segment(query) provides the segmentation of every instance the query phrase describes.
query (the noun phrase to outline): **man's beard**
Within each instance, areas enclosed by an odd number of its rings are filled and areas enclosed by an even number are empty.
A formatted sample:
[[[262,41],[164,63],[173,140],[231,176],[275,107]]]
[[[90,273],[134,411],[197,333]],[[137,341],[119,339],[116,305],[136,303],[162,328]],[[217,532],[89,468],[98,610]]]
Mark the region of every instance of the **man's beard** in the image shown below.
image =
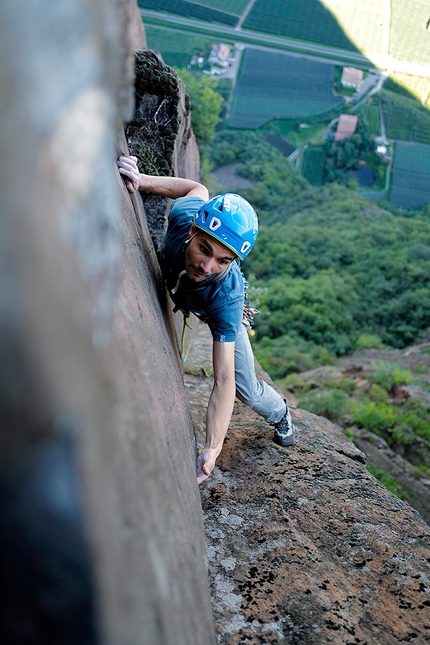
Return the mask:
[[[204,280],[208,278],[210,274],[207,274],[205,271],[191,263],[189,257],[189,248],[186,249],[185,256],[185,268],[188,276],[191,280],[199,282]]]
[[[197,267],[196,267],[191,264],[186,263],[186,269],[187,275],[191,280],[199,282],[204,280],[208,278],[210,274],[207,274],[202,270]]]

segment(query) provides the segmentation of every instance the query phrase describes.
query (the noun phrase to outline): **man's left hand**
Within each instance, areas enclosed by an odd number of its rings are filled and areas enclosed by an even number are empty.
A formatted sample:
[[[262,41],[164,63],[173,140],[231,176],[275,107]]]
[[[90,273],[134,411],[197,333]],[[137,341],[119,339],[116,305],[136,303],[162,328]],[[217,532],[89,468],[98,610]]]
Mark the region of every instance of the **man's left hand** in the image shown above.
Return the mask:
[[[127,189],[130,193],[134,193],[139,190],[140,182],[140,174],[137,165],[137,158],[133,156],[126,157],[122,156],[117,160],[117,165],[119,170],[125,181]]]

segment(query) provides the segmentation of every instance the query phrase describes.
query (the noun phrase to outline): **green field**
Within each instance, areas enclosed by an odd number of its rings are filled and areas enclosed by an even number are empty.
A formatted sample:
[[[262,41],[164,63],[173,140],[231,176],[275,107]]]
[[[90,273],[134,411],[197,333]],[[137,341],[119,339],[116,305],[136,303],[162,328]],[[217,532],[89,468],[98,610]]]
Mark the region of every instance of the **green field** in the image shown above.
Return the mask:
[[[243,28],[266,33],[279,35],[332,46],[348,50],[356,50],[354,44],[347,38],[336,20],[328,10],[317,0],[266,0],[256,0],[244,23]]]
[[[186,67],[189,62],[192,55],[202,51],[209,52],[212,45],[216,42],[216,38],[208,36],[184,32],[174,29],[146,25],[145,28],[149,48],[154,49],[161,52],[164,60],[168,65],[181,68]],[[230,41],[223,41],[228,43]]]
[[[230,11],[226,12],[211,8],[216,3],[206,3],[208,4],[190,2],[183,0],[138,0],[138,6],[144,9],[148,9],[156,11],[163,11],[191,18],[208,22],[213,22],[223,24],[230,26],[235,26],[238,20],[237,15],[233,15]],[[233,6],[239,3],[232,2]]]
[[[335,65],[314,61],[309,59],[251,49],[246,49],[241,72],[237,84],[228,125],[233,128],[246,128],[255,129],[272,119],[281,119],[300,118],[327,112],[343,103],[343,98],[332,96],[331,91]]]
[[[356,111],[356,115],[358,116],[360,122],[364,125],[366,133],[370,136],[374,136],[375,137],[380,135],[380,119],[379,106],[374,104],[372,105],[367,104]]]
[[[317,186],[322,185],[324,164],[325,164],[325,154],[323,149],[320,145],[319,147],[310,147],[305,150],[304,156],[301,169],[303,175],[312,185]]]
[[[410,141],[414,141],[419,143],[430,144],[430,112],[414,100],[385,90],[382,94],[382,101],[386,130],[388,138],[396,140]]]
[[[385,9],[385,0],[367,0],[364,2],[352,2],[349,0],[321,0],[323,5],[331,12],[345,34],[351,41],[355,45],[357,49],[370,58],[380,55],[386,51],[386,36],[389,26],[387,23],[388,19]]]
[[[430,58],[430,32],[427,27],[430,19],[430,5],[428,0],[391,0],[391,14],[390,37],[389,53],[392,57],[403,61],[425,65],[429,64]]]
[[[430,202],[430,145],[425,145],[416,143],[396,142],[392,176],[392,187],[390,193],[390,201],[396,208],[411,209],[421,208]]]

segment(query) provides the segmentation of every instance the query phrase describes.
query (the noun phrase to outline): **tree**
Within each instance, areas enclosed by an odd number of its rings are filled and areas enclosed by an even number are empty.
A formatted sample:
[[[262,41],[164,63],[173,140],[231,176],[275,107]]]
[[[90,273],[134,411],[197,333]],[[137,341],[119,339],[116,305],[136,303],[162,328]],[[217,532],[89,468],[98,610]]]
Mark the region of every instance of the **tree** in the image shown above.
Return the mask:
[[[178,75],[185,84],[186,91],[190,97],[191,103],[191,115],[193,130],[199,145],[205,145],[211,142],[215,133],[215,128],[220,119],[219,117],[223,101],[223,97],[215,91],[217,85],[217,81],[211,77],[202,75],[200,79],[189,71],[184,69],[177,70]]]

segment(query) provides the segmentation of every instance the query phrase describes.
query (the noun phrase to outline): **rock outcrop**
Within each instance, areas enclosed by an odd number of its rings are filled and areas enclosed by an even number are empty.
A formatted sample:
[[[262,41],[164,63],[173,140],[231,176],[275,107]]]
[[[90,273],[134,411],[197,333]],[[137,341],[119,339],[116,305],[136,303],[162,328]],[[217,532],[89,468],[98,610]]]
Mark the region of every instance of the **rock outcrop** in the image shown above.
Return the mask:
[[[416,513],[382,487],[364,470],[363,455],[330,424],[296,409],[294,415],[298,430],[297,445],[288,451],[274,446],[268,426],[242,405],[236,406],[230,433],[214,476],[198,491],[195,478],[196,445],[190,406],[200,442],[203,436],[205,403],[210,390],[208,341],[196,336],[194,348],[203,347],[183,388],[174,326],[140,196],[129,196],[115,168],[115,155],[128,149],[121,122],[133,114],[132,50],[141,50],[145,42],[135,0],[40,0],[20,9],[13,0],[4,0],[0,7],[1,156],[0,209],[2,214],[0,316],[0,411],[2,450],[0,460],[0,555],[5,573],[0,586],[0,627],[6,643],[61,645],[212,645],[216,643],[423,643],[429,641],[429,529]],[[166,171],[197,177],[197,153],[184,92],[177,84],[177,115],[154,84],[136,107],[160,127],[177,119],[176,137]],[[171,75],[152,55],[146,55],[152,70]],[[203,538],[202,497],[208,549]],[[208,554],[213,610],[206,563]]]
[[[389,645],[406,642],[420,644],[430,642],[430,529],[414,509],[391,493],[366,471],[364,455],[329,421],[298,409],[291,410],[298,434],[295,446],[287,449],[276,446],[272,440],[273,432],[269,425],[238,401],[226,441],[213,475],[201,488],[217,641],[222,644],[257,643],[322,645],[328,643]],[[200,444],[204,439],[204,411],[212,380],[201,371],[211,346],[205,327],[199,325],[199,337],[192,348],[187,366],[186,385]]]
[[[3,642],[52,645],[133,644],[206,645],[215,642],[205,559],[206,555],[199,495],[195,477],[195,438],[172,339],[175,334],[165,302],[165,293],[140,198],[130,197],[114,165],[119,151],[127,152],[121,124],[125,115],[132,116],[132,50],[144,47],[142,24],[134,0],[42,0],[20,7],[7,0],[0,7],[1,152],[0,209],[2,213],[0,315],[0,414],[2,448],[0,462],[0,555],[4,573],[0,587],[0,626]]]

